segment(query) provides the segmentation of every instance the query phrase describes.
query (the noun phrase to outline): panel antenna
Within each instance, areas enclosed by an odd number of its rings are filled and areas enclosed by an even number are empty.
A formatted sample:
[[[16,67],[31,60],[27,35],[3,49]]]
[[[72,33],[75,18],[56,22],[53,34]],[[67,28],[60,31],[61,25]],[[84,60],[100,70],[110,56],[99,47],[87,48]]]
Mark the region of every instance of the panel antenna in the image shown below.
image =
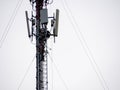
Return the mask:
[[[26,19],[28,32],[28,37],[30,38],[31,37],[30,32],[29,23],[28,19],[29,20],[28,16],[28,12],[26,11],[25,10]]]
[[[55,25],[53,31],[54,36],[57,37],[58,35],[58,30],[59,18],[59,11],[60,10],[56,9],[56,14],[55,21]]]

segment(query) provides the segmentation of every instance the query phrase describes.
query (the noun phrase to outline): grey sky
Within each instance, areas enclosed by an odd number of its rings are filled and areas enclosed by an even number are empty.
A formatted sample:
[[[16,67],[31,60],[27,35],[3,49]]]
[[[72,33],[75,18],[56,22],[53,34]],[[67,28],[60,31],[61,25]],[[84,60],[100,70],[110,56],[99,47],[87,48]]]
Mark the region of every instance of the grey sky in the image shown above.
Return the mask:
[[[88,57],[84,51],[88,52],[89,57],[92,58],[87,48],[81,35],[82,34],[94,58],[94,59],[98,66],[104,78],[109,89],[110,90],[120,90],[120,70],[119,72],[120,66],[120,37],[120,0],[54,0],[53,4],[48,6],[49,14],[51,17],[56,8],[60,9],[59,37],[55,39],[57,43],[53,44],[53,38],[49,39],[49,48],[52,48],[52,50],[49,50],[50,54],[57,66],[57,67],[69,90],[104,90],[103,86],[102,86],[98,77],[95,72],[94,67],[96,68],[95,62],[92,68],[92,66],[90,61]],[[29,0],[24,1],[16,16],[14,21],[0,50],[0,90],[17,90],[18,87],[25,73],[28,66],[35,55],[35,45],[31,43],[27,36],[27,31],[25,18],[24,11],[27,10],[30,12],[31,8]],[[0,7],[1,14],[0,15],[0,39],[1,39],[6,27],[8,22],[17,3],[17,0],[13,0],[9,1],[1,0]],[[52,90],[52,82],[53,84],[53,90],[66,90],[65,86],[59,76],[53,64],[48,57],[49,67],[49,90]],[[24,81],[19,90],[35,90],[35,59]],[[106,90],[108,90],[108,88],[104,85]],[[103,79],[101,82],[104,84]],[[82,45],[80,41],[80,40],[82,40]],[[99,71],[96,69],[97,72]]]

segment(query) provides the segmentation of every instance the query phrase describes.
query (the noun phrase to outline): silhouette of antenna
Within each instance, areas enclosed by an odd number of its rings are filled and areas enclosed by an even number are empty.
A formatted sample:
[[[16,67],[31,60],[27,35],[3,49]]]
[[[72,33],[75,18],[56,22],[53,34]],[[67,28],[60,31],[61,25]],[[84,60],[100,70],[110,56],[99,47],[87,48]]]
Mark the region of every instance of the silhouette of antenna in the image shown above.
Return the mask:
[[[54,37],[57,37],[58,35],[58,30],[59,18],[59,11],[60,10],[56,9],[56,14],[55,21],[55,25],[53,31]]]
[[[29,12],[25,11],[26,19],[27,26],[28,34],[29,39],[31,37],[30,33],[29,22],[28,13]]]
[[[46,7],[49,1],[50,0],[30,0],[30,2],[32,5],[32,11],[31,13],[32,15],[30,19],[28,17],[28,12],[26,11],[25,10],[26,18],[28,33],[28,37],[33,39],[33,36],[35,36],[36,42],[36,90],[48,90],[48,69],[47,56],[48,52],[47,47],[47,40],[51,37],[49,36],[53,36],[54,37],[54,41],[55,41],[55,37],[59,36],[58,35],[58,29],[59,15],[59,11],[57,8],[56,12],[56,16],[54,17],[48,17],[48,11],[47,7]],[[52,35],[50,31],[47,27],[47,26],[49,22],[48,23],[48,18],[52,18],[51,26],[53,30],[53,31]],[[29,25],[29,21],[31,21],[31,33],[30,30]],[[34,9],[35,7],[35,11]]]

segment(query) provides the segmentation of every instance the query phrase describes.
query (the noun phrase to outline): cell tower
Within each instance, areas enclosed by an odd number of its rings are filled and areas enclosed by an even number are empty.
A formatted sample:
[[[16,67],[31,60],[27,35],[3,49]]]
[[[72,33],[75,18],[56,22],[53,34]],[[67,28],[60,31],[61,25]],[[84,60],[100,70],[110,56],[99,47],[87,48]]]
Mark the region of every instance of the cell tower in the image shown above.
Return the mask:
[[[48,52],[47,49],[47,40],[51,37],[49,36],[53,36],[54,38],[58,36],[58,27],[59,15],[59,11],[57,8],[56,12],[56,16],[54,17],[55,16],[51,17],[48,17],[48,12],[47,5],[50,3],[49,0],[30,0],[31,6],[32,4],[31,18],[28,17],[28,12],[26,11],[25,10],[26,18],[28,32],[28,36],[33,42],[34,36],[36,39],[35,38],[36,42],[36,90],[48,90],[48,68],[47,64],[48,66],[47,57]],[[53,31],[51,34],[50,30],[48,30],[47,26],[49,22],[48,22],[49,20],[47,19],[51,19],[51,27],[53,27]],[[31,22],[31,30],[30,27],[29,22]]]

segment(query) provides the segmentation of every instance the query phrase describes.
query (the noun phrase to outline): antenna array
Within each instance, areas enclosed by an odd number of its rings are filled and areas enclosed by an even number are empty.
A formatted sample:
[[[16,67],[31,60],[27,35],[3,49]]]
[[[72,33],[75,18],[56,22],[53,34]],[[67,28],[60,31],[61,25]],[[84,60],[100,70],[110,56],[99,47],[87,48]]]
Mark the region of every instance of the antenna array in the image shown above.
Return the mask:
[[[48,75],[47,58],[47,43],[48,37],[49,39],[52,35],[54,38],[58,36],[58,29],[59,15],[59,11],[57,8],[56,12],[56,16],[54,17],[55,16],[51,17],[48,17],[48,12],[47,5],[49,4],[49,0],[30,0],[31,6],[32,4],[31,18],[28,17],[28,13],[29,12],[25,11],[27,26],[28,32],[28,37],[32,39],[32,42],[34,38],[32,37],[35,37],[36,41],[36,90],[48,90]],[[53,28],[52,33],[48,30],[47,26],[49,22],[48,18],[49,19],[51,19],[51,27]],[[30,28],[29,21],[31,24],[31,30]]]

